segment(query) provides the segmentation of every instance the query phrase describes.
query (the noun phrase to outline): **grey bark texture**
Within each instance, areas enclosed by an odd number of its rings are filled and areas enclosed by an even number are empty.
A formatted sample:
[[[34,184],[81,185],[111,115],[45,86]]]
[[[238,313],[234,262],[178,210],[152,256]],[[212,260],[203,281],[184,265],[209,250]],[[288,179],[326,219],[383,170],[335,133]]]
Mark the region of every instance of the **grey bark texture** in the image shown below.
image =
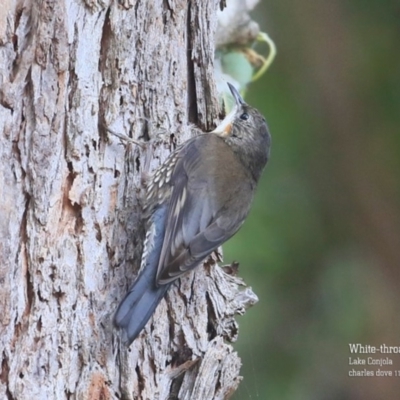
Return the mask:
[[[213,74],[214,36],[219,1],[179,0],[133,1],[85,0],[7,0],[2,2],[0,15],[0,399],[38,399],[227,399],[240,383],[240,359],[227,342],[236,340],[238,329],[234,317],[256,301],[256,295],[236,276],[235,268],[216,266],[221,254],[214,254],[205,264],[173,286],[138,339],[127,349],[112,326],[113,313],[135,277],[139,266],[144,234],[141,222],[141,203],[144,179],[165,159],[175,146],[195,133],[193,126],[205,130],[212,128],[220,115]],[[141,146],[123,145],[117,137],[108,137],[106,127],[126,134],[141,142]]]

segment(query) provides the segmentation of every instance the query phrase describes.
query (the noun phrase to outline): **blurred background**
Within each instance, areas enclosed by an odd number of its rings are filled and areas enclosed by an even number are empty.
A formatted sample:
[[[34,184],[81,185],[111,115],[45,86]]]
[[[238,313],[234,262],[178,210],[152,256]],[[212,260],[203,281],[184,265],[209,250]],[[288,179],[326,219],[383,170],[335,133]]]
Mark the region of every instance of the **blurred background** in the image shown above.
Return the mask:
[[[236,347],[243,361],[242,375],[244,379],[233,399],[238,400],[257,399],[276,400],[328,399],[339,400],[400,399],[400,377],[349,377],[349,343],[400,346],[400,184],[400,5],[398,1],[378,0],[310,0],[294,1],[262,0],[252,16],[276,43],[278,52],[275,62],[263,77],[250,87],[246,99],[261,110],[267,118],[273,138],[271,159],[263,177],[251,215],[239,233],[224,246],[225,262],[240,261],[239,273],[259,296],[260,302],[239,319],[240,333]],[[380,369],[400,370],[400,355],[389,355],[394,365]],[[376,371],[379,367],[366,365],[366,369]]]

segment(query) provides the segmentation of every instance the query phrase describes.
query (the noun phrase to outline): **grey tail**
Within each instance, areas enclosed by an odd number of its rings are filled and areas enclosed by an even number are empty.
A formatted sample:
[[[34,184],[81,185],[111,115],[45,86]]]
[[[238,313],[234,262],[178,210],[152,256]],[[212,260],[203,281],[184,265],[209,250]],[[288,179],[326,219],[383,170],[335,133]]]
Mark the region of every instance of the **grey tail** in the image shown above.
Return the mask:
[[[157,269],[165,231],[165,224],[166,206],[161,206],[154,213],[151,220],[154,231],[154,235],[150,235],[146,240],[151,241],[146,245],[151,249],[145,260],[145,266],[125,297],[121,302],[114,317],[114,325],[123,330],[123,337],[128,345],[132,343],[144,327],[169,288],[170,284],[157,286],[156,281]]]
[[[129,346],[135,339],[144,327],[154,312],[157,306],[164,296],[170,285],[164,285],[157,287],[155,284],[155,278],[154,273],[148,265],[141,273],[125,297],[121,302],[114,317],[114,325],[124,331],[123,338]]]

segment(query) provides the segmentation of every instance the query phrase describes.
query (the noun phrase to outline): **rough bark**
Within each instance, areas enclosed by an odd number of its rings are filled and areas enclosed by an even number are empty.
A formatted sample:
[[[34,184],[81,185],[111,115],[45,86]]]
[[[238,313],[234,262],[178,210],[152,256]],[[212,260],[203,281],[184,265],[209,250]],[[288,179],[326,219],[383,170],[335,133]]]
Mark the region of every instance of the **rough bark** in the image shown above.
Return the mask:
[[[213,44],[218,1],[121,1],[69,0],[26,1],[6,0],[0,12],[0,286],[0,399],[226,399],[239,384],[240,359],[227,342],[235,340],[238,330],[234,317],[255,301],[256,297],[229,268],[223,269],[215,265],[219,255],[214,255],[204,266],[174,285],[139,338],[127,349],[112,326],[112,315],[135,275],[140,262],[143,234],[140,211],[143,179],[166,158],[177,142],[182,142],[192,135],[191,123],[206,131],[216,123],[219,111],[213,76]],[[105,127],[125,133],[142,142],[142,146],[123,146],[118,138],[109,138]]]

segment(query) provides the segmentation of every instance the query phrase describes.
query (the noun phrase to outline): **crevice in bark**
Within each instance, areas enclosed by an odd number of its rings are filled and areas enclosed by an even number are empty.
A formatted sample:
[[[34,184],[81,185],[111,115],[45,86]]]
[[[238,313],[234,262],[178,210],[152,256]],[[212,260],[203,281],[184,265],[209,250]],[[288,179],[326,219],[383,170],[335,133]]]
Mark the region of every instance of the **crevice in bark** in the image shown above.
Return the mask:
[[[139,391],[142,392],[144,388],[144,379],[141,373],[141,370],[139,365],[137,365],[135,369],[138,379],[138,383]]]
[[[14,154],[18,164],[21,168],[22,179],[24,179],[26,175],[25,171],[22,167],[23,162],[22,164],[21,152],[18,145],[18,139],[17,139],[13,141],[12,146],[13,154]]]
[[[25,107],[23,108],[24,112],[24,116],[27,121],[32,122],[31,129],[32,131],[36,129],[36,120],[32,119],[29,121],[29,117],[35,115],[34,97],[34,93],[32,77],[32,68],[30,67],[27,72],[25,79],[24,93],[23,98],[25,103],[24,104]]]
[[[34,290],[30,272],[28,268],[26,275],[26,286],[27,298],[27,302],[25,314],[30,314],[31,309],[33,301],[34,295]]]
[[[140,158],[138,155],[135,159],[136,170],[139,174],[140,170],[141,162],[140,163]]]
[[[216,381],[215,392],[216,394],[222,389],[221,384],[221,370],[218,370],[216,373],[216,374],[218,377],[218,379]]]
[[[14,34],[12,38],[13,47],[15,52],[17,53],[18,51],[18,47],[19,39],[17,34],[16,33],[18,29],[23,11],[23,9],[21,6],[17,8],[15,16],[14,27]]]
[[[41,292],[40,289],[37,291],[38,299],[42,302],[43,302],[47,303],[48,301],[47,299],[43,297]]]
[[[216,320],[216,316],[213,305],[208,292],[206,292],[207,310],[207,321],[208,321],[207,326],[208,340],[209,338],[209,342],[217,336],[217,332],[215,328]]]
[[[172,152],[176,150],[177,144],[177,140],[176,136],[172,133],[171,135],[170,133],[170,152]]]
[[[105,115],[107,108],[107,89],[112,83],[112,70],[119,71],[119,59],[115,57],[114,66],[110,65],[111,61],[109,57],[113,41],[113,30],[112,32],[110,17],[111,7],[109,7],[106,12],[105,18],[104,20],[100,42],[101,42],[98,69],[102,77],[102,84],[99,97],[98,95],[98,127],[99,137],[104,139],[104,143],[107,139],[107,134],[106,129],[107,125]]]
[[[78,175],[73,168],[73,164],[70,160],[67,164],[67,166],[69,173],[66,178],[66,183],[64,189],[63,197],[62,216],[61,221],[67,223],[69,222],[70,218],[75,218],[75,225],[74,227],[76,235],[79,235],[82,231],[84,224],[82,213],[82,207],[81,205],[71,201],[69,194],[72,187],[75,179]]]
[[[184,374],[180,374],[177,378],[173,380],[171,386],[170,390],[170,394],[168,398],[168,400],[178,400],[179,391],[180,391],[185,375]]]
[[[25,24],[24,28],[20,30],[24,37],[18,37],[18,48],[15,54],[10,75],[10,82],[14,82],[24,79],[23,76],[17,78],[20,72],[23,74],[27,74],[27,65],[30,65],[34,56],[34,52],[30,48],[32,46],[37,26],[37,16],[35,2],[31,2],[29,7],[22,7],[19,10],[19,18],[15,20],[19,22],[16,30],[23,20],[25,20]],[[25,11],[24,17],[22,17]]]
[[[192,45],[191,18],[191,3],[189,2],[187,11],[186,30],[187,61],[187,98],[188,110],[187,114],[189,123],[197,124],[198,120],[198,115],[197,100],[195,80],[194,67],[192,56]]]
[[[73,62],[76,56],[76,48],[75,50],[72,46],[71,53],[69,69],[69,79],[67,85],[70,90],[69,89],[68,102],[68,110],[72,110],[76,108],[74,104],[74,99],[75,97],[78,84],[78,77],[76,74]]]
[[[67,108],[68,112],[71,113],[77,108],[77,105],[75,104],[77,95],[79,79],[75,70],[75,66],[77,53],[77,48],[76,44],[78,41],[78,29],[75,23],[74,28],[74,32],[73,45],[70,46],[70,53],[68,69],[68,80],[67,85],[68,89]],[[73,135],[71,134],[76,128],[76,124],[72,118],[66,113],[67,123],[66,121],[65,127],[66,127],[65,131],[64,148],[65,154],[64,156],[67,161],[72,157],[69,153],[69,149],[70,143],[73,139]],[[68,132],[71,135],[69,137]]]
[[[174,369],[184,364],[188,361],[194,361],[192,360],[193,354],[193,350],[184,343],[173,355],[171,361],[171,365]]]
[[[69,121],[69,117],[68,112],[65,112],[64,121],[62,132],[62,143],[64,155],[64,158],[66,161],[67,157],[67,149],[68,139]]]
[[[167,25],[169,18],[169,17],[173,15],[173,10],[170,5],[168,0],[163,0],[163,7],[164,11],[162,15],[164,25]]]
[[[37,322],[36,327],[38,332],[41,332],[42,328],[42,317],[39,317],[38,321]]]
[[[106,65],[108,54],[110,42],[112,37],[112,33],[110,19],[110,14],[111,8],[109,7],[106,12],[106,13],[103,26],[101,39],[99,63],[98,68],[99,72],[101,73],[106,69]]]
[[[96,233],[96,239],[99,243],[100,242],[102,241],[102,237],[101,230],[100,226],[98,222],[97,221],[94,225],[94,226]]]
[[[1,366],[0,379],[0,380],[6,387],[6,392],[7,400],[14,400],[14,398],[11,393],[9,389],[9,375],[10,369],[8,361],[8,358],[5,352],[3,350],[2,358],[3,358]]]
[[[28,246],[27,221],[27,215],[29,207],[30,201],[30,195],[26,194],[25,208],[22,216],[20,228],[20,240],[21,238],[20,251],[16,254],[20,254],[21,259],[23,259],[26,266],[26,297],[27,301],[24,313],[26,315],[30,314],[32,304],[34,295],[33,283],[32,283],[29,265],[29,258],[27,250]]]
[[[138,10],[141,3],[142,2],[137,1],[134,6],[134,11],[136,20],[138,17]]]

